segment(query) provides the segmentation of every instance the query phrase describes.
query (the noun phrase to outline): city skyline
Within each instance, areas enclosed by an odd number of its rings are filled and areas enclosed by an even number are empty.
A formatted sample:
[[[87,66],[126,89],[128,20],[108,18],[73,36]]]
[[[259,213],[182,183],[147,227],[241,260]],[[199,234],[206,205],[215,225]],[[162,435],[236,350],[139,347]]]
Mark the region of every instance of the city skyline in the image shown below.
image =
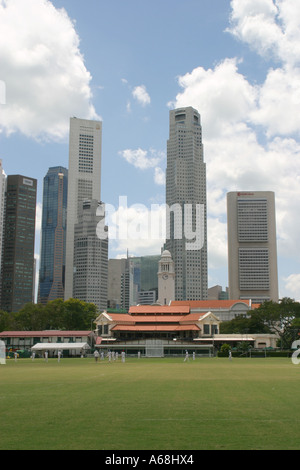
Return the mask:
[[[208,0],[180,2],[176,0],[141,5],[138,0],[132,0],[129,7],[120,0],[105,3],[98,0],[89,0],[88,6],[77,0],[56,0],[43,2],[39,0],[0,0],[0,25],[4,33],[0,39],[1,87],[0,114],[0,154],[6,174],[28,174],[38,180],[38,224],[41,220],[42,180],[50,166],[68,166],[68,130],[70,116],[103,121],[103,131],[101,196],[105,203],[116,205],[120,196],[128,196],[128,214],[134,204],[143,204],[147,208],[153,203],[164,203],[165,193],[166,145],[168,134],[169,110],[190,105],[199,111],[202,123],[205,160],[207,165],[208,249],[209,285],[228,286],[226,192],[239,190],[252,191],[263,190],[274,191],[276,197],[279,288],[279,297],[289,296],[299,301],[300,283],[300,259],[298,253],[300,230],[297,221],[300,193],[300,148],[298,102],[300,49],[299,44],[300,5],[293,0],[229,1]],[[138,242],[119,240],[110,245],[110,257],[126,256],[127,248],[132,255],[160,254],[161,241],[143,240]],[[40,237],[37,229],[36,254],[39,258]],[[149,215],[145,209],[139,216],[144,219]],[[24,27],[19,29],[20,18]]]

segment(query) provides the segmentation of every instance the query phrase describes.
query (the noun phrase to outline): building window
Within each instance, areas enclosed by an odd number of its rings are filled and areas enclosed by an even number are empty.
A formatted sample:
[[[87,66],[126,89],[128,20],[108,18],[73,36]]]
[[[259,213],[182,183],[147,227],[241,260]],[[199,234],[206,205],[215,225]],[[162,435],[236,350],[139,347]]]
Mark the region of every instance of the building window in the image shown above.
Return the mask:
[[[203,330],[204,334],[209,335],[210,333],[210,325],[208,324],[204,324],[204,328]]]

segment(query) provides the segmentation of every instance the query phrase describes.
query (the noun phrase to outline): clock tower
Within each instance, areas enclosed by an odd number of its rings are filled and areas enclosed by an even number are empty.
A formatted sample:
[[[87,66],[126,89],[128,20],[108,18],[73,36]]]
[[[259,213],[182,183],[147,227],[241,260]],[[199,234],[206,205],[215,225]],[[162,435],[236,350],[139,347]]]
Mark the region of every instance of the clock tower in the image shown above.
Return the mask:
[[[171,255],[169,251],[165,250],[162,254],[161,258],[159,262],[158,273],[158,303],[162,305],[168,305],[171,301],[175,300],[175,276],[174,263],[172,259]]]

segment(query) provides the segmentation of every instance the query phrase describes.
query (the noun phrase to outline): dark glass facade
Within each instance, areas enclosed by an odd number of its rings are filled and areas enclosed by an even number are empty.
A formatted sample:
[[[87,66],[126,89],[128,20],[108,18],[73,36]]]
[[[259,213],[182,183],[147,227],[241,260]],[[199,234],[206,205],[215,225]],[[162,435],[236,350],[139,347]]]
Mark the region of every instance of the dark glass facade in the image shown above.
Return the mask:
[[[25,304],[33,301],[34,263],[35,228],[36,206],[37,181],[31,178],[19,175],[12,175],[7,177],[6,205],[4,227],[2,269],[2,291],[1,306],[2,310],[9,312],[18,312]]]
[[[68,169],[59,166],[50,168],[44,179],[43,194],[42,226],[41,231],[41,250],[40,263],[39,286],[38,301],[44,304],[52,300],[59,298],[64,298],[65,272],[66,223],[67,217]]]

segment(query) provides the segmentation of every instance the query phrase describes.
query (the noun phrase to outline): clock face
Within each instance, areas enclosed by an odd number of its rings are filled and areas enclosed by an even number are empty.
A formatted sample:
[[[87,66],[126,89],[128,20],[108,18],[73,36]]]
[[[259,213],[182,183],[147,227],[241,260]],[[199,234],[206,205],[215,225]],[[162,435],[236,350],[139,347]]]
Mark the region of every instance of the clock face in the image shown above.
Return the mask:
[[[168,279],[168,275],[166,274],[165,274],[162,276],[163,280],[167,280]]]

